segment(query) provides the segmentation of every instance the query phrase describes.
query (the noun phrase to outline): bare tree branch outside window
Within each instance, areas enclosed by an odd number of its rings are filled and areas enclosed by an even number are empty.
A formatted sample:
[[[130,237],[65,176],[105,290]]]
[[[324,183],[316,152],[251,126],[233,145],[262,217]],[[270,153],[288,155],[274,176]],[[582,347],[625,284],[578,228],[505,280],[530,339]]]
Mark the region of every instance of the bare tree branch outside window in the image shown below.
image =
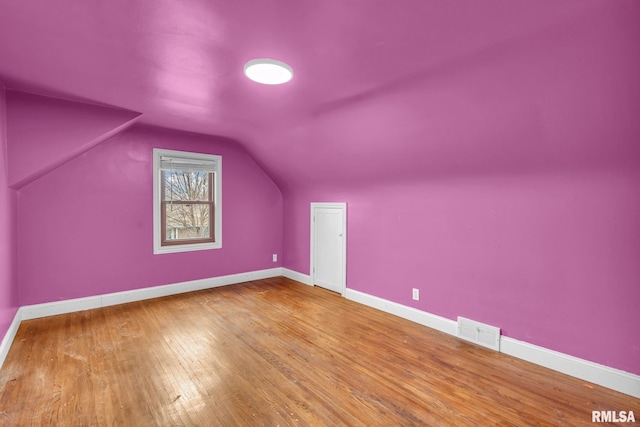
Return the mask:
[[[186,240],[213,240],[212,229],[213,207],[213,186],[214,172],[175,170],[164,170],[162,175],[163,181],[163,193],[162,201],[165,224],[165,241]]]

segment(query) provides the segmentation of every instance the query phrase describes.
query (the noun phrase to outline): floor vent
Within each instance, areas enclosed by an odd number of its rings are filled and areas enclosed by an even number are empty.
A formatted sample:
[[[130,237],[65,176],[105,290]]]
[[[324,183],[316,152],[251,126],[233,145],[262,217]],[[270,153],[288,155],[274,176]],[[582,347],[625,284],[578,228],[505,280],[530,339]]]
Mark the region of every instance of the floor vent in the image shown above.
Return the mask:
[[[475,321],[460,317],[458,317],[457,330],[457,335],[458,337],[485,347],[492,349],[496,351],[500,351],[500,329],[496,327],[480,323]]]

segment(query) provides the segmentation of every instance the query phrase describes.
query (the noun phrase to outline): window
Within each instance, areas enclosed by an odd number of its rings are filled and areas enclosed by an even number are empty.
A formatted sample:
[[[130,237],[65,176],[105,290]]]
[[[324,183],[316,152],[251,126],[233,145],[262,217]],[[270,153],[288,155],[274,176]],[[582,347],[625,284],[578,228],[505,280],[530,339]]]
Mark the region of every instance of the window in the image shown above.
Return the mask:
[[[176,151],[153,149],[154,159],[154,254],[221,248],[221,156]]]

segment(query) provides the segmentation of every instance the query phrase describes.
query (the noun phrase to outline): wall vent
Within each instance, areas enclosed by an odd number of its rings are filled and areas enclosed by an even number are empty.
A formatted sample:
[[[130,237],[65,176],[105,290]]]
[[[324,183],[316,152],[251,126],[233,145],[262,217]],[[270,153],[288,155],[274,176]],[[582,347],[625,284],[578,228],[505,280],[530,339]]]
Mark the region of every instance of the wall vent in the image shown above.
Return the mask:
[[[458,317],[457,330],[457,335],[458,337],[482,346],[492,349],[496,351],[500,351],[500,329],[496,327],[484,324],[471,320],[462,317]]]

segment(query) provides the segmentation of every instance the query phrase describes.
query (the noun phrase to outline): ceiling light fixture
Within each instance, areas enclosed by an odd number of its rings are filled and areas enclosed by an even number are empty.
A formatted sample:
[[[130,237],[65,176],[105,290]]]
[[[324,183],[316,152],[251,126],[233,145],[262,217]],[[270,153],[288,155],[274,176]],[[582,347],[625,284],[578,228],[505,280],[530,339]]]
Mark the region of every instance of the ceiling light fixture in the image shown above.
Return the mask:
[[[256,59],[250,61],[245,64],[244,69],[245,75],[250,79],[261,84],[276,85],[285,83],[292,79],[293,73],[292,68],[288,65],[280,61],[266,58]]]

